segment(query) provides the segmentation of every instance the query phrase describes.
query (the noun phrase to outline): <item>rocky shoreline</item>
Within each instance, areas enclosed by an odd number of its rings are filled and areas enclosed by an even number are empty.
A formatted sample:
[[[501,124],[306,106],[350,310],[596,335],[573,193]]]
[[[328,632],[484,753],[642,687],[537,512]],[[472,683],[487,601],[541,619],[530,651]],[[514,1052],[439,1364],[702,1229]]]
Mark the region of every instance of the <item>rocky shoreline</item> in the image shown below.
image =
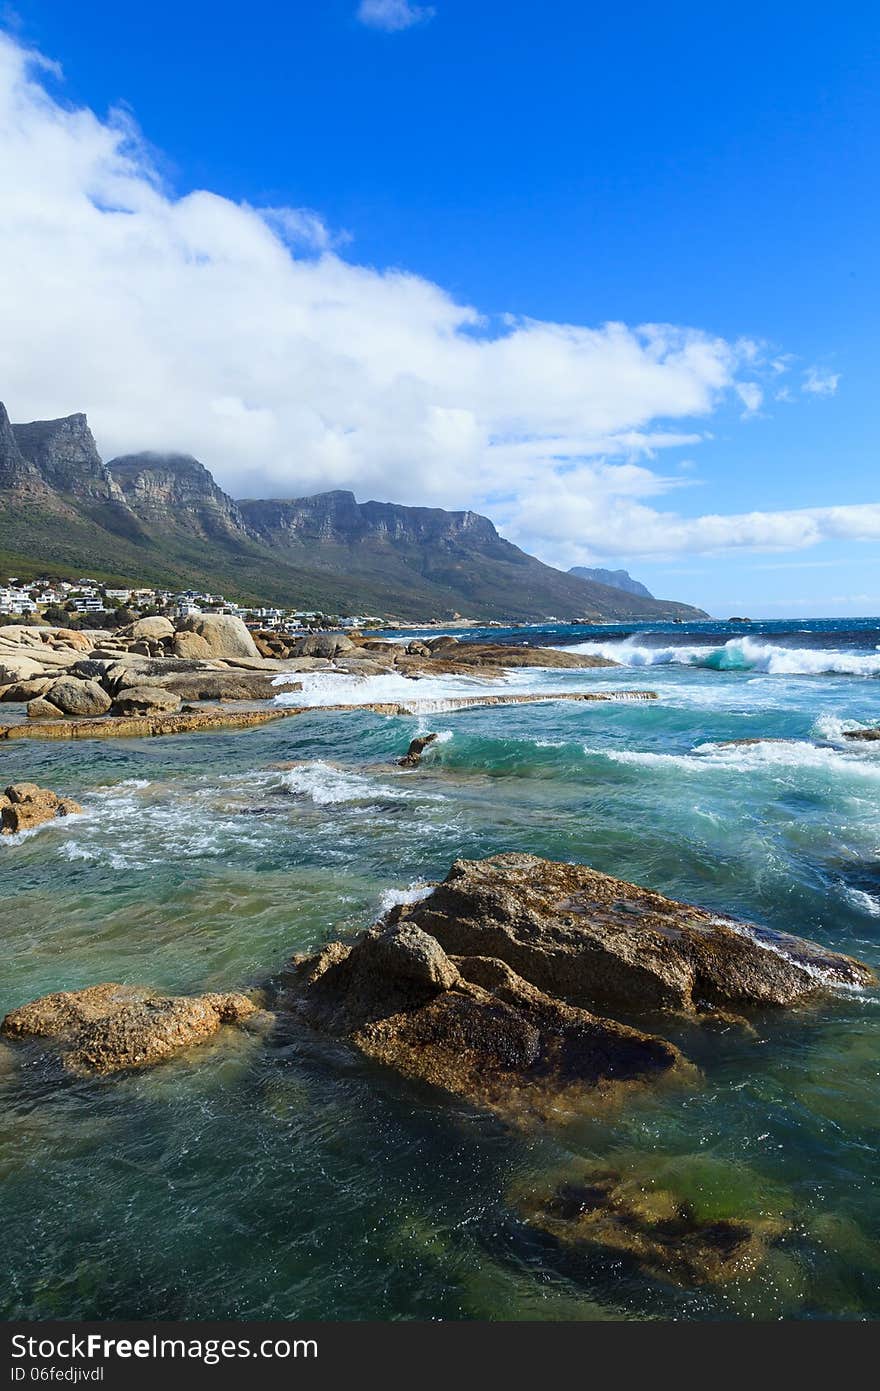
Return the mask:
[[[113,634],[11,625],[0,629],[0,701],[25,707],[26,719],[0,725],[0,739],[144,737],[186,732],[251,728],[313,707],[236,709],[246,703],[268,702],[278,695],[277,678],[285,676],[284,690],[296,692],[298,673],[323,673],[345,677],[400,676],[415,683],[424,677],[458,675],[485,683],[503,681],[510,669],[529,667],[555,670],[614,667],[614,662],[547,649],[484,644],[464,644],[450,635],[404,643],[337,633],[315,633],[291,640],[250,632],[240,619],[225,615],[205,615],[174,626],[168,618],[145,618]],[[460,696],[443,703],[450,709],[473,705],[523,703],[551,697],[512,693]],[[360,709],[382,714],[406,714],[419,705],[414,702],[368,702],[323,707],[333,710]],[[555,694],[552,699],[650,699],[650,692],[574,693]]]
[[[147,987],[108,983],[48,995],[10,1011],[0,1027],[12,1056],[57,1076],[105,1076],[153,1067],[221,1035],[224,1029],[244,1028],[264,1043],[316,1047],[331,1068],[339,1045],[392,1074],[489,1113],[519,1131],[565,1124],[660,1088],[699,1089],[701,1071],[665,1033],[662,1020],[749,1025],[733,1034],[748,1049],[767,1011],[802,1009],[816,997],[838,990],[862,990],[877,984],[867,965],[809,941],[718,915],[579,865],[511,854],[454,863],[445,879],[417,901],[397,906],[353,939],[333,941],[314,953],[295,956],[280,972],[249,989],[195,996],[168,996]],[[564,1250],[625,1254],[647,1273],[687,1286],[722,1282],[756,1268],[786,1225],[771,1215],[706,1222],[661,1187],[637,1185],[622,1171],[583,1164],[536,1191],[510,1199],[525,1221]]]

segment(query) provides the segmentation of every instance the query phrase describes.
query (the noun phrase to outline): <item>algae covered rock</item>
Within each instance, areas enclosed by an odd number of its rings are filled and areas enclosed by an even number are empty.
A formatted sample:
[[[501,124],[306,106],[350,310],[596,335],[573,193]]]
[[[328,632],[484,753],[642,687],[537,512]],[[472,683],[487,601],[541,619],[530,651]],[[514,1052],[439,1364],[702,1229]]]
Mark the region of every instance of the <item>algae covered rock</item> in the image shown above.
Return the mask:
[[[581,1172],[567,1174],[535,1193],[515,1195],[513,1204],[529,1225],[549,1236],[566,1253],[585,1255],[597,1251],[625,1258],[648,1276],[688,1288],[720,1283],[751,1276],[766,1258],[771,1246],[789,1226],[782,1214],[765,1212],[732,1216],[705,1215],[672,1187],[659,1186],[642,1175],[607,1167],[586,1165]]]
[[[58,1051],[65,1069],[79,1074],[106,1073],[152,1066],[215,1035],[223,1025],[244,1023],[258,1013],[258,1008],[250,998],[238,993],[172,997],[145,988],[106,983],[78,991],[52,993],[9,1013],[0,1026],[0,1033],[17,1040],[41,1039]]]

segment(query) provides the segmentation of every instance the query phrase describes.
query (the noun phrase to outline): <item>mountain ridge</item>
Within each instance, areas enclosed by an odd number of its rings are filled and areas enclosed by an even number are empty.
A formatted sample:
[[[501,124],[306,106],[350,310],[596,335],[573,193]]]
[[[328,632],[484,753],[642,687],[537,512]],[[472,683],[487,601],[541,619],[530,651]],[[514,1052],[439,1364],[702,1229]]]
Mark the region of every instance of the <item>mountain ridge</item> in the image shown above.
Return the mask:
[[[339,489],[300,498],[232,500],[198,459],[182,453],[135,452],[102,462],[85,414],[15,425],[0,405],[0,563],[22,574],[62,569],[173,588],[219,588],[246,602],[275,604],[347,615],[368,612],[408,619],[466,617],[510,620],[700,617],[701,611],[677,602],[641,598],[548,567],[500,536],[491,520],[478,513],[357,500],[352,492]]]
[[[598,567],[575,566],[570,568],[567,573],[576,577],[622,590],[624,592],[644,598],[653,599],[654,595],[650,592],[646,586],[632,577],[626,569],[620,569],[614,570]]]

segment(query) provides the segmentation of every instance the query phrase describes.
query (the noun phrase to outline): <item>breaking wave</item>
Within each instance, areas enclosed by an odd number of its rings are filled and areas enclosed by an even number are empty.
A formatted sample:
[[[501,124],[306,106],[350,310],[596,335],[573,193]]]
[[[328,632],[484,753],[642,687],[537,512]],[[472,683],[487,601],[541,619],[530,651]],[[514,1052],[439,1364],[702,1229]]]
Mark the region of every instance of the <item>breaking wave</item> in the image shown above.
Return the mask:
[[[565,647],[565,651],[600,656],[635,668],[659,665],[681,665],[721,671],[752,671],[775,675],[843,675],[859,677],[880,677],[880,650],[871,653],[784,647],[746,637],[736,637],[719,646],[703,644],[656,646],[644,645],[633,639],[604,642],[585,642],[572,647]]]

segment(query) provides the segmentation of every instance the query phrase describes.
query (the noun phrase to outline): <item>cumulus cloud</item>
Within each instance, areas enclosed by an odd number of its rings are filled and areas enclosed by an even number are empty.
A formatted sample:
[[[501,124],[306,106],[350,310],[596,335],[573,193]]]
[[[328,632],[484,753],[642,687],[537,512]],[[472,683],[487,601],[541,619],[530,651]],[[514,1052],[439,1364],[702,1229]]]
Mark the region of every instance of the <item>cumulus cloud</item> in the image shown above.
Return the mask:
[[[4,215],[0,223],[0,323],[0,394],[18,421],[86,409],[104,456],[136,449],[187,450],[203,460],[233,496],[286,496],[348,486],[360,496],[483,510],[513,538],[561,564],[601,555],[808,545],[825,535],[859,535],[854,509],[685,520],[648,504],[693,482],[656,471],[663,450],[699,447],[711,415],[727,400],[756,410],[764,352],[759,345],[676,325],[562,324],[510,316],[491,322],[428,280],[400,269],[372,269],[345,258],[319,214],[300,208],[252,208],[203,189],[180,196],[163,186],[131,116],[72,108],[51,94],[45,64],[0,33],[0,138],[4,152]]]
[[[367,26],[382,29],[389,32],[401,31],[433,17],[435,12],[433,7],[413,4],[408,0],[361,0],[357,12],[357,18]]]

